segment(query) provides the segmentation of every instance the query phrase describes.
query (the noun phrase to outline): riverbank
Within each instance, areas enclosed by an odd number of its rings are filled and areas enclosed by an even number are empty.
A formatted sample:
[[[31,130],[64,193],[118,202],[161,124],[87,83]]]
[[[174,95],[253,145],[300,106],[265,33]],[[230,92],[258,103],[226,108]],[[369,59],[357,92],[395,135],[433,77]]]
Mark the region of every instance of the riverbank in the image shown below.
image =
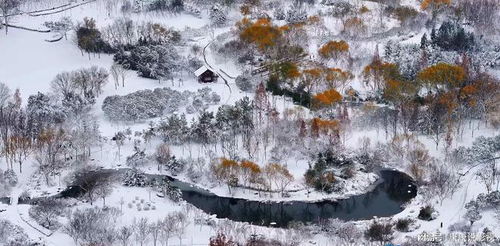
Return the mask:
[[[380,176],[375,173],[367,173],[359,171],[354,177],[350,179],[342,180],[344,188],[341,192],[336,192],[329,194],[322,192],[316,191],[312,188],[305,185],[300,186],[296,185],[285,191],[286,196],[282,196],[280,192],[276,191],[270,192],[251,189],[240,187],[232,187],[229,189],[226,184],[210,182],[206,180],[196,183],[192,182],[186,175],[180,175],[174,176],[170,174],[165,174],[171,177],[197,188],[197,189],[201,189],[220,197],[242,199],[250,201],[271,202],[291,202],[298,201],[307,202],[334,201],[344,199],[371,191],[380,181]],[[155,173],[147,173],[150,174],[157,174]]]

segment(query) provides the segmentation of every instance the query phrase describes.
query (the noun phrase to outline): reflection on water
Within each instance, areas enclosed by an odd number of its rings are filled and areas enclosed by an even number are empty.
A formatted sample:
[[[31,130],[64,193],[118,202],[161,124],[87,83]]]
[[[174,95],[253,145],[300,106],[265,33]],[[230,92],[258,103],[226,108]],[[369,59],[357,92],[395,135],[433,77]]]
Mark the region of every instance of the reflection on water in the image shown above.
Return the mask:
[[[373,190],[364,194],[335,202],[331,201],[312,202],[289,202],[283,203],[250,201],[241,199],[218,197],[212,194],[190,187],[186,184],[175,180],[173,184],[182,190],[184,199],[200,209],[210,214],[216,214],[218,218],[227,218],[236,221],[242,221],[262,225],[268,225],[272,222],[275,222],[277,226],[285,226],[292,221],[311,222],[316,222],[320,219],[335,218],[346,220],[351,220],[368,219],[374,216],[381,217],[394,215],[402,210],[402,205],[411,199],[416,196],[416,187],[410,177],[403,173],[390,170],[383,170],[381,173],[381,179]]]
[[[185,200],[209,214],[216,214],[218,218],[227,218],[232,220],[267,226],[274,222],[276,226],[285,227],[292,221],[309,222],[317,222],[321,219],[336,218],[347,220],[369,219],[375,216],[379,217],[390,216],[402,211],[402,205],[416,196],[417,189],[412,179],[406,174],[391,170],[381,170],[380,174],[381,178],[377,183],[374,189],[364,194],[337,201],[303,202],[267,202],[251,201],[235,198],[219,197],[205,190],[193,187],[186,183],[170,178],[172,185],[180,189]],[[86,174],[75,177],[72,185],[60,193],[55,197],[78,197],[85,193],[85,186],[101,178],[108,177],[114,174],[125,173],[126,169],[114,170],[93,170],[90,175]],[[162,175],[147,175],[149,179],[160,179],[166,177]]]

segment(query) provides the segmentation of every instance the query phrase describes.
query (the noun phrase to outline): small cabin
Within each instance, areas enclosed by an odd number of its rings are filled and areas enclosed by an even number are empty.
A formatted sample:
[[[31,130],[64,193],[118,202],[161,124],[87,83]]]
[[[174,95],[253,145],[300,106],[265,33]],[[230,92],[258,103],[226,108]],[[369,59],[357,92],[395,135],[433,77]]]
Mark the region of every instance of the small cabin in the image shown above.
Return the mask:
[[[200,83],[209,83],[216,82],[218,77],[218,75],[213,71],[205,66],[202,66],[202,67],[195,71],[194,73]]]

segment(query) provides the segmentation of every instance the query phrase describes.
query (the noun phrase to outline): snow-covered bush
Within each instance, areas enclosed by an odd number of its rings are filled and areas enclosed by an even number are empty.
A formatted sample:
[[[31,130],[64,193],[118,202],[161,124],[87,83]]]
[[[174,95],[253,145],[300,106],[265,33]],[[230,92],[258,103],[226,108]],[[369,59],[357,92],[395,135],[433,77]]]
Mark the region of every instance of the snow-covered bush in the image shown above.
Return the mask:
[[[182,194],[180,190],[172,185],[170,181],[166,178],[164,178],[159,181],[156,182],[155,186],[159,189],[162,194],[162,196],[169,199],[174,202],[179,202],[182,198]]]
[[[280,7],[276,8],[273,12],[273,15],[276,20],[284,20],[286,19],[286,15],[282,7]]]
[[[296,23],[305,22],[307,19],[307,14],[305,10],[304,9],[296,8],[290,8],[287,12],[286,17],[286,21],[289,23]]]
[[[9,196],[10,190],[11,190],[11,186],[4,177],[4,173],[0,168],[0,197],[5,197]]]
[[[126,172],[123,178],[123,185],[128,186],[132,186],[143,187],[147,185],[147,178],[145,174],[137,169],[131,169]]]
[[[342,17],[346,16],[350,13],[355,9],[354,6],[347,1],[329,0],[322,0],[322,4],[330,6],[327,10],[328,14],[329,14],[335,17]]]
[[[146,165],[149,160],[144,151],[145,150],[136,149],[134,154],[131,154],[133,155],[127,157],[126,162],[127,165],[134,168],[140,167]]]
[[[105,242],[109,242],[109,238],[115,239],[116,229],[115,231],[116,222],[120,214],[120,210],[114,207],[108,208],[102,208],[94,207],[92,208],[78,209],[72,213],[69,218],[68,222],[64,228],[64,232],[83,245],[101,245]]]
[[[395,224],[395,229],[401,232],[410,232],[413,228],[416,221],[414,219],[408,218],[400,218],[402,219],[398,219]]]
[[[224,11],[220,6],[215,5],[210,8],[210,10],[209,17],[212,25],[217,27],[225,25],[227,21],[227,17],[225,12]]]
[[[172,156],[168,162],[164,165],[166,170],[170,172],[174,175],[176,175],[180,173],[185,169],[186,165],[186,161],[182,159],[178,159],[174,156]]]
[[[418,215],[418,218],[422,220],[426,220],[428,221],[432,220],[436,218],[436,214],[434,209],[432,206],[428,205],[426,206],[421,208]]]
[[[199,158],[195,159],[188,159],[186,160],[187,166],[186,174],[191,181],[196,182],[201,178],[202,178],[206,169],[206,162],[204,158]]]
[[[8,220],[0,219],[0,245],[11,246],[21,246],[36,245],[32,242],[31,242],[28,236],[21,227],[15,225],[9,221]]]
[[[56,21],[48,21],[44,22],[44,26],[45,26],[51,30],[52,32],[56,32],[59,33],[67,39],[66,35],[68,31],[69,31],[73,28],[73,24],[72,20],[68,17],[62,17],[60,20]]]
[[[384,223],[376,222],[376,221],[371,224],[370,224],[368,228],[365,232],[365,237],[371,241],[376,241],[385,242],[390,241],[393,237],[393,233],[392,224],[388,223]]]
[[[195,112],[203,111],[209,105],[218,104],[220,101],[220,96],[207,87],[199,90],[195,93],[188,91],[181,92],[167,88],[157,88],[153,91],[149,90],[142,90],[123,96],[110,96],[105,99],[103,103],[102,108],[105,114],[109,119],[114,120],[134,121],[158,117],[177,112],[181,106],[188,105],[190,100],[194,100],[190,104]]]
[[[197,17],[201,17],[201,11],[196,5],[187,3],[184,6],[184,12],[194,16]]]
[[[258,78],[257,75],[252,75],[250,71],[245,71],[235,79],[236,86],[241,90],[245,92],[254,92],[256,88],[258,83],[260,83],[257,78]]]
[[[38,201],[36,205],[32,206],[29,210],[30,217],[34,219],[37,223],[46,228],[50,230],[54,230],[60,227],[61,225],[58,220],[60,216],[64,214],[65,208],[65,203],[57,199],[51,198],[43,199]]]
[[[8,169],[3,173],[3,177],[6,183],[7,183],[11,186],[13,186],[17,185],[18,181],[18,178],[16,174],[13,169]]]
[[[162,79],[171,78],[173,73],[177,71],[181,64],[181,59],[174,47],[170,44],[164,44],[162,45],[157,45],[137,46],[129,52],[121,51],[115,54],[114,61],[132,70],[137,70],[140,76],[155,79]]]

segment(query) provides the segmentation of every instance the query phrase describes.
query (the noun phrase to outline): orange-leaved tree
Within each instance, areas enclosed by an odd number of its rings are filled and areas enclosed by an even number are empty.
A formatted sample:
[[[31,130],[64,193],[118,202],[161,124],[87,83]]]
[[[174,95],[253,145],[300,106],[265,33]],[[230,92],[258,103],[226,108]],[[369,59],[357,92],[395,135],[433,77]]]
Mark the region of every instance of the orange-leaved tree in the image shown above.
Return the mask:
[[[265,166],[264,171],[268,180],[269,184],[270,188],[274,182],[275,185],[280,191],[283,197],[287,186],[294,180],[293,176],[285,166],[277,163],[269,163],[269,164]]]
[[[282,36],[282,32],[279,27],[273,25],[269,19],[265,18],[261,18],[253,22],[245,18],[236,24],[240,28],[240,33],[239,35],[241,40],[247,43],[255,44],[261,51],[265,51],[267,49],[276,45],[278,41]]]
[[[226,183],[228,187],[229,192],[231,193],[231,187],[237,186],[238,184],[238,178],[240,170],[240,166],[239,166],[237,161],[225,158],[221,158],[219,163],[214,166],[212,170],[213,173],[216,178],[220,181],[222,181]]]
[[[449,89],[457,88],[461,87],[466,80],[466,73],[462,67],[445,63],[439,63],[424,69],[418,74],[417,78],[425,85],[438,91],[444,86]]]
[[[329,68],[325,69],[325,80],[327,88],[340,88],[341,90],[345,89],[345,85],[346,86],[348,81],[354,78],[353,74],[349,71],[345,71],[339,68]]]
[[[436,17],[438,13],[446,7],[451,5],[451,0],[423,0],[420,5],[421,9],[430,12],[432,15],[432,22],[434,22]]]
[[[334,89],[331,89],[327,90],[314,96],[314,100],[315,100],[317,104],[316,105],[321,107],[322,106],[326,106],[328,107],[333,105],[342,101],[342,96],[339,92]]]
[[[340,41],[330,41],[323,45],[318,51],[319,55],[323,58],[328,59],[334,58],[332,59],[338,59],[341,57],[347,56],[349,52],[349,45],[346,41],[342,40]]]
[[[384,62],[376,56],[375,56],[371,63],[364,68],[363,72],[363,76],[365,84],[373,90],[377,91],[382,90],[384,85],[387,80],[394,79],[399,79],[400,75],[398,66],[396,64]]]
[[[246,186],[250,183],[257,183],[260,176],[262,172],[261,168],[256,163],[249,161],[245,160],[240,162],[240,166],[245,184]]]

